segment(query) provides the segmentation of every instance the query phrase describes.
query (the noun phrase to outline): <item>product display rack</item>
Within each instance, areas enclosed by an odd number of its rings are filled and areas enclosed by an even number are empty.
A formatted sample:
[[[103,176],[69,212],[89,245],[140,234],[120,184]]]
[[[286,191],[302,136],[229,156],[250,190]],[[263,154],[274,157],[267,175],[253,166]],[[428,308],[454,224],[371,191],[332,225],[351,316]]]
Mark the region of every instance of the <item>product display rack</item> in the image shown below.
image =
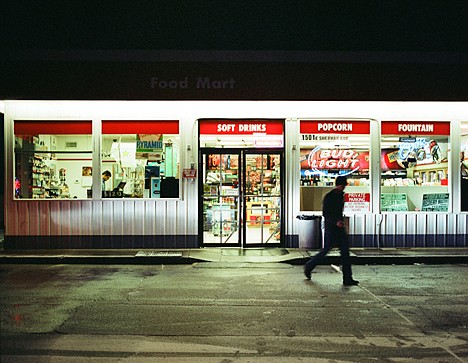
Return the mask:
[[[404,170],[396,170],[388,172],[382,174],[382,186],[443,186],[448,184],[448,162],[437,164],[428,164],[420,165]]]
[[[18,179],[20,187],[16,195],[21,198],[42,199],[54,197],[58,194],[58,187],[52,187],[53,168],[49,166],[53,158],[53,154],[47,150],[45,146],[38,144],[37,138],[33,138],[33,143],[29,140],[23,140],[22,146],[17,146],[15,151],[16,155],[16,165],[17,169],[23,171]]]

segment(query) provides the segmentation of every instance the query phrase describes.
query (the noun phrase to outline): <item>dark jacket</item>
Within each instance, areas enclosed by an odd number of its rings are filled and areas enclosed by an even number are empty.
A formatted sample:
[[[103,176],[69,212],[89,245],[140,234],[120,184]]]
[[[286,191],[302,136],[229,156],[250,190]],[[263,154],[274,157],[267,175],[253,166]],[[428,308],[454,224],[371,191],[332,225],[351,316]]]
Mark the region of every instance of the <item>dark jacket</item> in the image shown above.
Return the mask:
[[[344,192],[335,188],[326,194],[323,200],[323,215],[325,219],[325,225],[336,225],[338,220],[344,220],[343,214],[344,202]]]

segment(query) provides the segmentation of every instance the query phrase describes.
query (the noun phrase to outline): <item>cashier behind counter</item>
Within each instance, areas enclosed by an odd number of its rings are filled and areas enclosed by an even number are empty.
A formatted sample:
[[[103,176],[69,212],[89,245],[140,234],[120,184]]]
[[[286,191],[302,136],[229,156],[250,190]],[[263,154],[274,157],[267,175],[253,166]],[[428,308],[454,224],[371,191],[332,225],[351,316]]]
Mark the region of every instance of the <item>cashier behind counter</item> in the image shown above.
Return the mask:
[[[161,180],[160,195],[161,198],[179,198],[179,180],[173,177],[168,177]],[[102,191],[102,198],[122,198],[128,195],[124,195],[123,190],[127,182],[120,182],[117,187],[110,191]],[[89,190],[88,197],[91,198],[91,190]]]

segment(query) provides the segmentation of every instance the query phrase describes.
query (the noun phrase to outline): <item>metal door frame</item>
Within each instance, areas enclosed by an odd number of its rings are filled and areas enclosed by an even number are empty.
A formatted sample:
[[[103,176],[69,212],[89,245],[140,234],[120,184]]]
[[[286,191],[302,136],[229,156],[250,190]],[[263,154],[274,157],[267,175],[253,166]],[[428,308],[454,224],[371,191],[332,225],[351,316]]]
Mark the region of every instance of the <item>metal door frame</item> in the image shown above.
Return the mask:
[[[242,159],[243,170],[242,183],[246,182],[246,155],[261,154],[261,155],[270,154],[279,155],[280,159],[280,209],[279,218],[280,222],[279,226],[280,238],[278,243],[270,245],[263,243],[246,243],[247,239],[247,221],[246,190],[244,185],[241,193],[242,201],[242,218],[243,216],[242,231],[243,236],[242,243],[244,248],[275,247],[283,247],[285,243],[284,222],[284,215],[285,211],[284,204],[284,192],[285,186],[284,171],[285,167],[284,158],[284,148],[250,148],[246,149],[242,149]]]
[[[198,171],[199,169],[198,178],[198,229],[199,247],[241,247],[242,245],[241,225],[242,211],[240,193],[241,195],[241,182],[240,167],[242,155],[242,149],[236,148],[199,148]],[[237,218],[237,225],[238,227],[236,232],[238,235],[238,243],[204,243],[204,218],[203,214],[204,190],[204,179],[205,177],[203,167],[204,157],[211,154],[223,155],[230,154],[238,155],[239,161],[238,173],[239,187],[238,203]]]
[[[256,148],[199,148],[198,167],[198,235],[200,247],[235,247],[248,248],[271,247],[283,247],[285,242],[284,225],[285,227],[284,218],[285,211],[284,204],[284,192],[285,186],[284,171],[285,167],[284,158],[284,148],[264,148],[260,149]],[[245,224],[247,212],[246,207],[246,191],[245,187],[246,179],[246,155],[253,154],[275,154],[280,156],[280,211],[279,215],[280,223],[280,238],[278,243],[273,245],[268,246],[263,243],[255,243],[246,244],[246,224]],[[210,154],[216,154],[220,155],[231,154],[239,155],[238,176],[239,187],[238,200],[237,223],[238,242],[230,244],[222,243],[204,243],[204,218],[203,214],[204,186],[203,159]]]

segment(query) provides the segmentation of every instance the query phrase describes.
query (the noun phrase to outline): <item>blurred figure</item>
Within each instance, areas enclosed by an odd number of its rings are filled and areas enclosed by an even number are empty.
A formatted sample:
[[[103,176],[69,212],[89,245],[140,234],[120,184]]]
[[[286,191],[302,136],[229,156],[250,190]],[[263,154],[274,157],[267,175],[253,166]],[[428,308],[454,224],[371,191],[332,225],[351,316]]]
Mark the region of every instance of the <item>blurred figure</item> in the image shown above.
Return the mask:
[[[311,280],[311,274],[313,270],[317,265],[335,245],[339,247],[341,256],[343,280],[343,285],[348,286],[359,285],[358,281],[353,279],[350,259],[349,254],[349,242],[347,233],[345,228],[343,212],[344,204],[344,190],[347,184],[347,178],[344,176],[337,176],[335,183],[335,188],[326,194],[323,200],[323,216],[325,220],[325,225],[324,246],[321,251],[311,258],[304,266],[304,273],[307,279]]]

